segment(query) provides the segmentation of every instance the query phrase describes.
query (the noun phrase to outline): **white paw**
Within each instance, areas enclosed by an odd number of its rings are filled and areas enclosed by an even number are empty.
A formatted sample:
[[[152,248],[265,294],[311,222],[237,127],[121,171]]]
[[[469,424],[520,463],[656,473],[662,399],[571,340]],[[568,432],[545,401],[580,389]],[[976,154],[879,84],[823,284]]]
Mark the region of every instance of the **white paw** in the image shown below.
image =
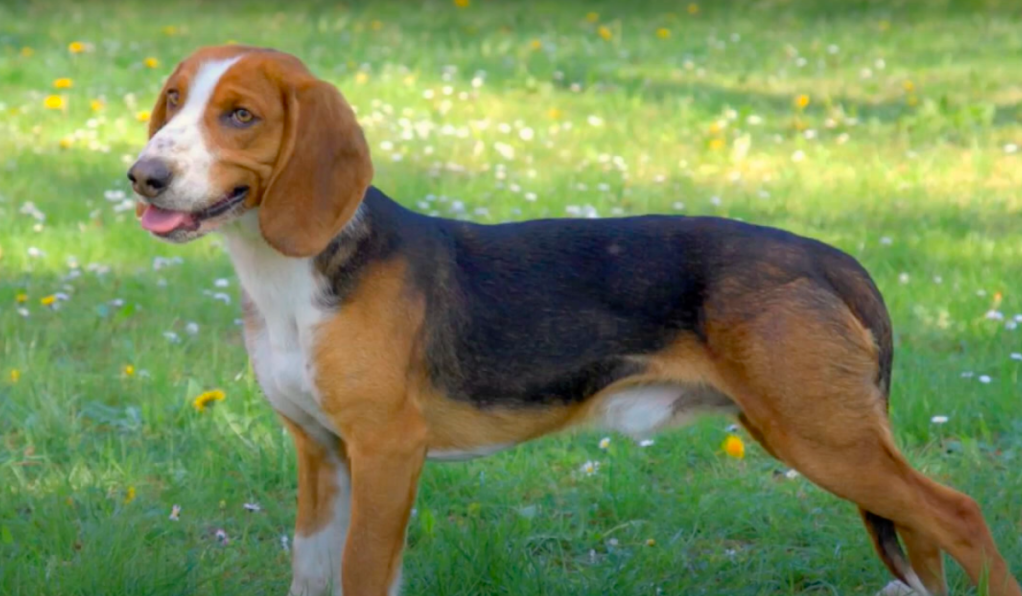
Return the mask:
[[[904,583],[898,580],[894,580],[877,592],[875,596],[918,596],[916,592],[910,587]]]

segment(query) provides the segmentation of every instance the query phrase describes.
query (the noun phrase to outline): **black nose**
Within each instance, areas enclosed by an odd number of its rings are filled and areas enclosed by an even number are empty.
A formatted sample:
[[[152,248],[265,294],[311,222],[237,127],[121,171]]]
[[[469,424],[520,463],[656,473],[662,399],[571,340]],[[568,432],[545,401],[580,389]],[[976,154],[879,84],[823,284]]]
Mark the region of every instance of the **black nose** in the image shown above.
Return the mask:
[[[127,176],[132,183],[135,192],[147,198],[154,198],[163,192],[170,185],[173,175],[170,169],[162,160],[149,158],[137,161],[129,170]]]

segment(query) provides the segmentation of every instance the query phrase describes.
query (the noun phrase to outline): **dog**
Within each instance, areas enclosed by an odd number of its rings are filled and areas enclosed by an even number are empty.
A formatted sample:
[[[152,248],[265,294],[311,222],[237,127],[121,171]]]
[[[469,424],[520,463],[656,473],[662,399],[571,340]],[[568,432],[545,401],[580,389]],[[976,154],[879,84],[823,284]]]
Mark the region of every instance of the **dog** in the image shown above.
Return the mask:
[[[353,110],[335,87],[317,77],[294,55],[264,48],[231,45],[201,48],[181,62],[165,82],[151,115],[148,142],[129,171],[141,227],[164,242],[185,243],[217,230],[223,236],[241,286],[246,348],[263,393],[293,437],[298,462],[298,494],[290,594],[397,595],[406,528],[424,461],[476,458],[571,427],[597,427],[641,438],[708,412],[734,415],[765,450],[826,490],[857,505],[877,553],[890,572],[920,594],[946,595],[942,551],[950,554],[976,583],[985,578],[992,596],[1022,596],[975,500],[915,471],[895,446],[887,416],[893,358],[891,322],[881,294],[866,270],[854,258],[826,244],[787,232],[723,218],[652,215],[592,220],[552,219],[485,225],[426,216],[407,209],[374,186],[371,153]]]

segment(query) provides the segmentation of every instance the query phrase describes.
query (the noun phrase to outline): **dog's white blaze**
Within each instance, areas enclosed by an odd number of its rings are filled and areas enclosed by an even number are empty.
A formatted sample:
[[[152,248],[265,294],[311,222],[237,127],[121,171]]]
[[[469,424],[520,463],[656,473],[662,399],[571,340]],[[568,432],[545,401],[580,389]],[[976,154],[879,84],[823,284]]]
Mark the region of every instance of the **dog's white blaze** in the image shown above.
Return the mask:
[[[311,259],[284,257],[266,243],[259,230],[258,210],[251,210],[223,228],[226,244],[242,287],[261,315],[262,329],[247,339],[250,356],[256,376],[265,395],[276,410],[300,426],[313,438],[328,445],[338,433],[321,407],[321,399],[315,386],[315,371],[312,356],[316,328],[329,314],[316,303],[323,290],[323,282],[314,270]]]
[[[338,470],[335,481],[338,490],[332,505],[332,516],[330,522],[311,535],[298,535],[294,537],[292,556],[292,568],[293,576],[289,596],[322,596],[326,594],[337,596],[342,595],[341,580],[341,572],[344,547],[350,521],[351,489],[349,472],[341,461],[335,461]]]
[[[673,422],[679,413],[676,405],[684,392],[683,388],[672,385],[652,385],[622,390],[607,397],[603,405],[602,417],[599,421],[599,426],[608,430],[617,431],[635,438],[645,438]]]
[[[221,78],[241,57],[205,62],[199,68],[184,98],[184,105],[147,144],[138,158],[157,158],[165,161],[175,175],[171,184],[161,197],[161,207],[184,211],[195,211],[219,199],[222,189],[213,188],[210,177],[216,154],[215,149],[210,146],[205,136],[204,117],[210,100]]]

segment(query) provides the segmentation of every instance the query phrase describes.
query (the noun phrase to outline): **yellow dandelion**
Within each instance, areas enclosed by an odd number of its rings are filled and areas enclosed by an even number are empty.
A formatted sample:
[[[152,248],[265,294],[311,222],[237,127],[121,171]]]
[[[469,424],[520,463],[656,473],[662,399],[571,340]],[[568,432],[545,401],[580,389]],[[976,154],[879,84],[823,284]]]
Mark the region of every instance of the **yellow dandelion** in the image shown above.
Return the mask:
[[[72,79],[68,78],[59,78],[53,81],[53,86],[58,89],[63,89],[72,88],[74,83]]]
[[[122,369],[125,376],[130,377],[134,376],[135,372],[134,366],[130,364],[126,364]]]
[[[722,150],[725,146],[726,143],[724,139],[720,138],[714,138],[709,142],[709,146],[710,150],[717,151]]]
[[[97,112],[103,110],[106,104],[100,99],[95,99],[90,102],[90,107],[92,111]]]
[[[28,298],[28,297],[27,293],[21,292],[16,295],[15,299],[17,303],[23,303],[27,302]]]
[[[803,109],[807,107],[810,103],[810,99],[808,95],[804,94],[801,94],[796,97],[794,102],[795,106],[799,109]]]
[[[613,33],[608,27],[604,26],[600,26],[597,32],[600,37],[605,40],[609,40],[613,37]]]
[[[541,49],[543,44],[542,43],[539,39],[533,39],[530,43],[530,48],[533,50],[539,50]]]
[[[652,538],[648,538],[645,542],[646,546],[651,547],[655,546],[656,545],[656,541]]]
[[[364,84],[369,80],[369,76],[366,72],[361,71],[356,74],[355,78],[355,82],[359,84]]]
[[[9,376],[11,383],[17,383],[21,377],[21,373],[19,369],[11,369],[9,372]]]
[[[167,36],[172,36],[176,35],[178,31],[176,26],[172,25],[169,25],[162,28],[162,33]]]
[[[695,15],[699,13],[700,8],[698,4],[694,3],[691,3],[687,6],[687,10],[690,15]]]
[[[56,302],[56,295],[49,295],[40,299],[40,303],[44,306],[50,306]],[[62,143],[63,145],[63,140]]]
[[[599,14],[595,12],[589,12],[586,16],[586,20],[591,23],[596,23],[599,19]]]
[[[149,121],[151,117],[150,111],[144,110],[136,113],[136,120],[144,123]]]
[[[550,108],[548,112],[548,116],[552,119],[559,119],[562,115],[562,111],[556,108]]]
[[[229,39],[224,42],[225,45],[234,45],[238,43],[237,40],[233,39]]]
[[[913,92],[915,88],[914,84],[911,80],[908,80],[904,81],[903,86],[904,90],[909,93]]]
[[[742,459],[745,454],[745,447],[741,438],[735,435],[729,435],[723,443],[722,448],[725,453],[729,456],[738,459]]]
[[[383,28],[383,24],[381,21],[377,20],[373,20],[370,25],[371,29],[374,31],[378,31],[382,29]]]
[[[78,41],[74,41],[69,44],[68,49],[72,54],[78,54],[84,52],[86,46],[82,42]]]
[[[217,390],[206,391],[195,398],[192,403],[193,408],[198,412],[202,412],[206,410],[209,405],[225,400],[225,394],[222,390],[216,389]]]
[[[142,62],[146,68],[154,69],[159,66],[159,60],[154,57],[148,57]]]
[[[470,0],[454,0],[454,5],[459,8],[466,8],[471,5],[470,4]]]
[[[656,34],[658,38],[663,39],[667,39],[672,35],[669,29],[661,27],[656,30]]]
[[[46,97],[44,101],[44,108],[52,110],[62,110],[65,106],[65,101],[63,97],[58,95],[51,95]]]
[[[136,488],[130,485],[127,489],[124,500],[124,504],[130,504],[136,497]]]
[[[31,57],[34,53],[34,52],[33,48],[26,46],[21,48],[20,52],[21,56],[26,57]]]
[[[74,139],[70,136],[66,136],[61,138],[59,142],[59,146],[63,149],[67,149],[71,147],[74,143]]]

